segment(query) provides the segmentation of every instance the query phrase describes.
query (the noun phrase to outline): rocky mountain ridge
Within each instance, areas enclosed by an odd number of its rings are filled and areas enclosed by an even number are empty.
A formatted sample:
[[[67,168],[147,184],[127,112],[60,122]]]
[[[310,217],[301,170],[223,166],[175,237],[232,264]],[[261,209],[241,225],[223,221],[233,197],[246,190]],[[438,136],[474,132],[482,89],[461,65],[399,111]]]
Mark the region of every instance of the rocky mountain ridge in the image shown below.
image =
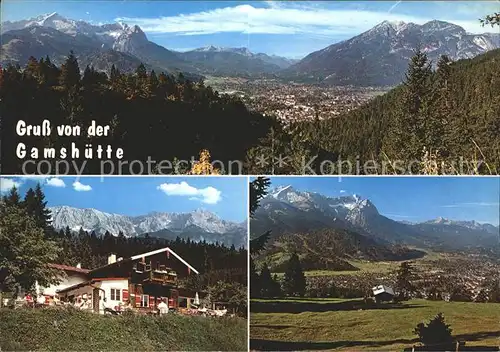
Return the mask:
[[[52,214],[52,226],[59,230],[69,227],[73,231],[77,231],[81,228],[86,231],[93,231],[101,235],[108,232],[116,236],[120,233],[128,237],[148,234],[153,237],[158,237],[174,239],[178,236],[182,238],[189,238],[195,241],[219,242],[227,245],[246,246],[246,235],[247,227],[246,223],[237,223],[224,220],[215,214],[206,210],[200,209],[186,213],[177,213],[155,212],[139,216],[128,216],[103,212],[96,209],[88,208],[83,209],[66,206],[49,207]]]

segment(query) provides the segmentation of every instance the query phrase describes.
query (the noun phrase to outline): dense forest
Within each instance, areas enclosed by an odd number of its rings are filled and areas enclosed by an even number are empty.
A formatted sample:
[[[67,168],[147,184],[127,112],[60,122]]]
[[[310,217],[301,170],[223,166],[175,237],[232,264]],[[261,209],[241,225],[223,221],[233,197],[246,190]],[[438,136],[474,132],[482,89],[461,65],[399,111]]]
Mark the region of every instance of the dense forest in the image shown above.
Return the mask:
[[[71,142],[80,149],[78,164],[83,165],[85,147],[90,145],[94,152],[94,158],[86,161],[84,174],[119,173],[186,173],[190,165],[175,166],[175,160],[192,160],[203,150],[210,151],[212,159],[224,162],[225,168],[217,167],[221,173],[282,174],[326,173],[393,174],[409,173],[426,174],[497,174],[500,165],[500,48],[472,59],[451,62],[445,55],[434,66],[423,52],[417,50],[410,61],[405,81],[399,86],[359,108],[336,118],[295,123],[288,127],[281,126],[276,119],[249,111],[237,97],[219,94],[201,81],[192,82],[180,75],[176,77],[148,72],[141,64],[134,74],[123,74],[113,67],[109,75],[87,66],[82,76],[76,59],[72,53],[61,67],[57,67],[47,58],[38,60],[33,57],[24,68],[9,66],[0,71],[0,106],[2,110],[1,135],[4,146],[1,153],[4,174],[22,174],[22,160],[16,157],[16,146],[21,142],[26,144],[29,160],[29,147],[69,148],[66,160],[73,160],[70,154]],[[26,124],[40,125],[44,119],[50,120],[53,127],[64,124],[82,126],[82,137],[58,137],[54,130],[49,137],[19,136],[15,133],[18,120],[24,120]],[[107,144],[124,150],[123,160],[130,162],[121,167],[117,166],[118,158],[114,155],[115,170],[101,170],[101,160],[95,158],[95,150],[100,143],[106,151]],[[84,133],[92,121],[110,127],[109,136],[87,137]],[[269,162],[264,166],[257,161],[263,156],[274,161],[284,158],[283,163]],[[236,162],[228,169],[229,161],[245,161],[241,170]],[[134,160],[141,160],[143,167],[129,164]],[[157,162],[168,160],[171,164],[164,164],[159,170]],[[148,170],[147,158],[154,161]]]
[[[108,233],[102,236],[82,230],[73,233],[70,229],[56,231],[50,224],[51,213],[46,207],[45,197],[39,184],[35,189],[29,189],[23,200],[15,187],[1,199],[0,206],[0,265],[0,291],[13,291],[19,286],[29,290],[37,279],[41,283],[51,280],[52,271],[42,265],[49,263],[56,263],[74,266],[79,262],[83,268],[93,269],[107,264],[108,255],[112,253],[125,258],[168,246],[187,261],[201,273],[194,278],[186,279],[186,285],[196,286],[197,289],[203,289],[216,284],[236,282],[246,288],[247,252],[244,248],[237,249],[233,247],[229,248],[217,243],[213,244],[179,239],[171,241],[149,237],[127,237],[121,233],[116,236]],[[181,264],[179,270],[184,268]]]
[[[334,119],[295,123],[287,129],[273,129],[259,147],[250,151],[251,155],[263,154],[272,156],[287,155],[290,159],[286,165],[261,168],[256,166],[251,168],[250,174],[268,174],[272,172],[282,174],[315,172],[333,174],[358,172],[362,174],[398,174],[402,173],[449,174],[497,174],[500,166],[500,50],[494,50],[475,58],[453,62],[445,56],[441,57],[434,70],[425,53],[417,50],[408,67],[405,82],[384,95],[377,97],[360,108]],[[311,169],[303,167],[316,156]]]
[[[144,169],[142,173],[148,173],[146,162],[149,158],[157,163],[151,165],[151,173],[174,173],[173,167],[166,163],[157,168],[159,161],[190,160],[198,157],[201,150],[208,149],[213,159],[225,162],[244,160],[247,150],[258,143],[258,139],[265,136],[275,121],[256,113],[249,112],[239,99],[218,93],[200,81],[190,81],[180,74],[176,77],[162,73],[148,72],[142,63],[133,74],[124,74],[113,66],[109,75],[86,66],[82,76],[77,58],[71,52],[61,68],[53,64],[48,57],[39,60],[33,57],[24,68],[10,65],[0,70],[0,107],[2,111],[1,137],[3,144],[1,159],[4,173],[13,174],[22,173],[21,165],[25,159],[20,160],[16,155],[16,145],[23,142],[28,149],[26,159],[33,160],[29,153],[31,147],[44,148],[55,148],[57,155],[61,147],[67,148],[67,160],[73,160],[70,153],[72,141],[80,150],[78,165],[83,163],[85,146],[92,145],[94,152],[99,144],[106,150],[107,145],[124,149],[122,161],[142,160]],[[50,136],[17,136],[15,127],[20,119],[28,125],[40,126],[45,119],[50,121],[53,130]],[[67,136],[58,136],[55,129],[59,125],[81,126],[81,137]],[[86,132],[92,121],[101,126],[110,126],[108,136],[87,137]],[[94,154],[93,160],[86,160],[85,174],[101,174],[100,161]],[[141,173],[140,165],[131,170],[128,166],[122,167],[122,174]],[[236,165],[232,173],[242,172]],[[64,159],[56,155],[52,162]],[[37,160],[45,160],[42,153]],[[119,161],[115,154],[111,160]],[[116,165],[115,174],[120,173]]]

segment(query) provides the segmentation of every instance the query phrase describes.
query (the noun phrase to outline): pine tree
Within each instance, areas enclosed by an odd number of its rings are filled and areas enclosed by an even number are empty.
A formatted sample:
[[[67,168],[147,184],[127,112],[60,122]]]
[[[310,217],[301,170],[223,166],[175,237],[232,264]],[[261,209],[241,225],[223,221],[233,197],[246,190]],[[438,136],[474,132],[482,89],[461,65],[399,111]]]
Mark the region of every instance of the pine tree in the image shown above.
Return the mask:
[[[3,199],[2,199],[6,206],[19,206],[20,204],[20,196],[18,192],[18,190],[16,186],[13,186],[10,190],[8,194],[5,196],[3,196]]]
[[[252,217],[259,205],[260,200],[266,196],[268,191],[267,191],[271,183],[270,179],[266,177],[259,176],[254,180],[250,182],[250,208],[249,210]]]
[[[138,79],[142,81],[144,81],[147,77],[147,71],[144,65],[144,64],[141,63],[137,68],[135,72]]]
[[[47,55],[44,61],[40,60],[40,83],[44,84],[50,87],[54,86],[58,84],[59,74],[60,76],[59,70],[51,61],[48,55]]]
[[[425,345],[429,345],[444,344],[453,342],[453,339],[451,333],[450,325],[446,324],[444,317],[442,313],[438,313],[428,324],[419,323],[413,332],[418,335],[421,342]]]
[[[281,290],[279,282],[277,280],[277,276],[272,277],[269,267],[265,263],[261,270],[260,277],[260,291],[262,297],[279,297],[281,294]]]
[[[273,285],[273,281],[270,270],[269,269],[267,265],[268,264],[264,264],[261,270],[260,276],[261,296],[264,297],[272,297]]]
[[[426,141],[426,134],[429,128],[428,124],[430,112],[430,102],[429,95],[431,91],[430,86],[430,79],[432,70],[426,54],[420,50],[417,50],[411,60],[402,87],[402,96],[396,109],[395,118],[390,132],[391,138],[391,145],[387,146],[388,153],[394,160],[420,160]]]
[[[400,300],[404,300],[409,299],[411,295],[415,292],[415,288],[412,282],[416,277],[415,270],[410,262],[403,262],[397,272],[396,283],[396,289],[398,296]]]
[[[445,128],[453,118],[454,110],[452,104],[450,81],[451,70],[450,66],[452,62],[447,55],[442,55],[437,63],[436,82],[436,86],[433,92],[433,114],[429,117],[426,128],[424,145],[431,150],[439,151],[439,154],[444,156],[448,155],[445,147],[448,138],[445,135]]]
[[[51,225],[51,213],[47,206],[47,201],[45,201],[45,196],[42,190],[40,183],[37,183],[34,192],[34,198],[35,202],[34,215],[37,225],[41,228],[45,230]]]
[[[268,191],[267,191],[271,183],[269,178],[263,177],[258,177],[249,184],[250,190],[250,200],[249,209],[250,215],[252,218],[256,210],[259,206],[260,200],[266,196]],[[257,237],[250,240],[250,252],[255,255],[262,251],[269,238],[272,232],[268,231],[267,232]]]
[[[260,277],[256,269],[255,264],[252,257],[250,257],[250,295],[253,299],[254,298],[260,297],[261,291]]]
[[[302,297],[305,293],[306,282],[304,273],[303,273],[299,258],[297,254],[293,253],[291,257],[286,266],[283,282],[283,290],[286,295],[291,296],[298,296]]]
[[[159,81],[156,74],[154,70],[152,70],[149,77],[149,84],[152,90],[154,90],[158,87],[159,83]]]
[[[69,226],[66,226],[64,233],[64,234],[67,239],[71,239],[72,238],[72,234],[70,229]]]
[[[26,211],[21,207],[4,203],[0,205],[0,292],[11,291],[17,295],[20,289],[24,289],[25,291],[32,292],[37,281],[42,286],[48,287],[51,284],[58,283],[57,272],[46,265],[55,261],[59,253],[60,249],[54,242],[46,240],[43,229],[37,226],[34,218],[26,214]]]
[[[36,217],[37,207],[37,202],[34,190],[31,188],[29,188],[26,193],[23,202],[23,206],[29,216]]]
[[[30,56],[24,72],[26,76],[34,79],[38,80],[40,76],[40,65],[35,57],[31,56]]]
[[[272,289],[270,293],[271,297],[281,297],[282,295],[281,287],[279,278],[278,278],[277,274],[274,274],[273,277],[273,285]]]
[[[93,68],[88,65],[87,65],[84,71],[84,72],[82,80],[82,85],[89,88],[90,87],[95,83],[94,76],[94,72]]]
[[[67,88],[77,87],[80,83],[81,78],[80,71],[77,59],[72,50],[70,53],[67,58],[65,62],[61,67],[61,71],[59,79],[61,85]]]

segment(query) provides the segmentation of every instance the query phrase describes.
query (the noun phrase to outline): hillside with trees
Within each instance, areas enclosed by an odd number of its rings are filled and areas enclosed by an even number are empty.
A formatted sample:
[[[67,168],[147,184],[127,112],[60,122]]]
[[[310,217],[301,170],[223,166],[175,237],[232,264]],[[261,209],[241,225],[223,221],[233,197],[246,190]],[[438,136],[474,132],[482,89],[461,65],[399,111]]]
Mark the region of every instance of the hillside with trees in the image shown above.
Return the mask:
[[[387,261],[395,261],[415,259],[423,257],[425,253],[415,249],[410,249],[403,245],[382,244],[366,236],[361,235],[355,232],[343,229],[329,229],[314,230],[306,233],[297,233],[282,235],[270,242],[257,258],[259,262],[267,262],[273,272],[283,272],[286,265],[286,261],[298,252],[304,270],[332,270],[345,271],[358,269],[347,261],[352,260]]]
[[[223,162],[243,160],[248,149],[258,144],[258,139],[264,137],[274,123],[273,119],[248,111],[245,106],[238,98],[216,92],[201,81],[190,81],[181,74],[176,77],[147,70],[141,63],[133,74],[120,72],[114,65],[108,75],[91,67],[81,67],[74,54],[70,53],[60,68],[55,65],[47,58],[38,59],[31,57],[26,67],[8,65],[0,70],[0,107],[2,111],[1,137],[4,146],[11,146],[2,150],[2,172],[10,174],[23,173],[21,167],[23,160],[16,157],[16,148],[19,142],[26,144],[29,160],[36,159],[30,156],[30,147],[55,148],[57,156],[49,160],[53,165],[64,158],[58,156],[60,148],[65,147],[69,151],[66,160],[75,160],[80,166],[86,161],[85,174],[99,174],[103,172],[100,167],[100,161],[95,155],[96,145],[110,146],[124,149],[123,159],[112,158],[116,165],[118,160],[130,162],[138,159],[148,173],[146,160],[158,162],[166,160],[173,164],[169,170],[165,163],[159,171],[153,163],[151,173],[173,173],[178,170],[174,160],[190,161],[205,149],[210,151],[212,158]],[[43,120],[50,120],[53,130],[50,136],[17,136],[15,127],[20,119],[28,125],[40,126]],[[54,128],[59,125],[81,126],[82,136],[58,136]],[[92,121],[101,126],[110,126],[108,136],[87,137],[86,132]],[[84,160],[84,148],[91,144],[95,154],[92,160]],[[81,150],[78,158],[71,157],[70,150],[73,142]],[[139,165],[133,171],[127,166],[122,169],[121,174],[140,173]],[[37,160],[45,160],[42,153]],[[188,170],[191,165],[181,165]],[[114,173],[120,173],[117,166]]]
[[[361,174],[383,173],[388,174],[414,173],[439,174],[447,173],[458,174],[473,173],[496,174],[500,167],[500,69],[500,50],[494,50],[474,58],[453,62],[443,55],[437,64],[437,70],[432,70],[431,63],[424,52],[417,50],[409,64],[404,83],[384,95],[377,97],[360,108],[333,119],[294,123],[289,128],[273,129],[258,148],[251,150],[248,156],[250,161],[261,154],[273,156],[285,155],[291,158],[285,165],[273,165],[273,171],[278,174],[311,172],[332,174],[350,171],[347,161],[351,162],[353,172],[358,161]],[[263,167],[251,167],[251,173],[269,173],[272,166]],[[310,170],[303,167],[316,156]],[[321,165],[324,160],[331,161]],[[462,159],[463,167],[459,166]]]
[[[13,147],[2,149],[3,172],[12,174],[24,172],[21,167],[24,160],[36,159],[29,155],[29,148],[70,148],[73,141],[80,150],[79,158],[57,156],[49,160],[54,167],[58,160],[74,160],[85,167],[84,174],[109,173],[186,173],[190,168],[189,162],[203,150],[209,150],[212,159],[226,163],[220,173],[278,174],[320,173],[325,174],[351,173],[370,174],[497,174],[500,166],[500,48],[470,59],[453,62],[445,55],[440,58],[435,70],[424,52],[417,50],[410,61],[403,84],[356,109],[332,119],[296,122],[284,127],[275,118],[249,111],[239,97],[218,93],[201,81],[190,81],[181,74],[176,77],[148,70],[141,63],[133,74],[121,72],[113,66],[108,74],[87,66],[81,75],[77,58],[71,53],[64,64],[57,68],[48,58],[38,60],[32,57],[25,68],[10,66],[0,69],[0,106],[2,110],[1,135],[4,144]],[[54,132],[49,136],[17,136],[16,123],[22,119],[29,125],[40,125],[44,119],[50,120],[53,127],[64,124],[81,127],[85,132],[93,120],[99,125],[111,127],[107,137],[59,136]],[[98,145],[124,149],[123,159],[113,156],[115,170],[101,170],[101,159],[96,158],[95,151]],[[26,143],[28,156],[18,160],[15,149],[19,142]],[[86,145],[94,151],[94,157],[87,161],[83,156]],[[228,171],[229,161],[243,161],[243,169],[235,162]],[[142,167],[129,164],[135,160],[142,161]],[[178,165],[178,160],[187,160],[188,164]],[[261,163],[263,156],[273,162]],[[117,167],[119,160],[126,166]]]

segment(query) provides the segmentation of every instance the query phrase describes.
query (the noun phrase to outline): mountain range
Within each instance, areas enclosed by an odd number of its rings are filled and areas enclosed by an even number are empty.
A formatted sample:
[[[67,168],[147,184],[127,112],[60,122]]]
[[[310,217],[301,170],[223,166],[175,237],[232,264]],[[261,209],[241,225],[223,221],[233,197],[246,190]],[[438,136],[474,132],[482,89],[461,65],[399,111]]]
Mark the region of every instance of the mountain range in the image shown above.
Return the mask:
[[[471,34],[466,32],[462,27],[448,22],[434,20],[421,25],[411,23],[384,21],[371,29],[352,38],[332,45],[308,55],[299,62],[285,70],[281,74],[293,79],[340,85],[375,86],[390,86],[399,84],[403,79],[410,59],[417,48],[425,52],[430,60],[435,64],[441,55],[446,55],[453,60],[470,58],[500,47],[500,33]]]
[[[245,48],[226,48],[208,47],[185,52],[179,52],[167,49],[149,40],[146,35],[139,26],[130,26],[122,22],[100,25],[94,25],[86,22],[68,19],[56,13],[52,13],[21,21],[11,22],[7,21],[2,23],[2,52],[1,59],[3,63],[18,63],[23,66],[31,56],[38,58],[48,56],[59,65],[72,49],[82,64],[81,70],[88,64],[99,70],[109,71],[113,64],[122,71],[131,72],[142,62],[150,69],[172,73],[182,72],[199,77],[204,74],[217,74],[222,75],[239,74],[254,75],[274,72],[286,67],[295,62],[285,58],[263,54],[253,54]]]
[[[175,213],[155,212],[139,216],[128,216],[117,214],[112,214],[89,208],[82,209],[66,206],[58,206],[50,207],[52,226],[59,231],[68,228],[73,231],[77,231],[81,228],[89,232],[94,231],[98,234],[102,235],[108,232],[116,236],[122,232],[126,237],[149,235],[149,236],[174,240],[178,237],[185,239],[189,238],[194,242],[205,241],[211,243],[219,242],[227,246],[247,247],[247,222],[237,223],[221,219],[214,213],[201,209],[186,213]]]
[[[283,235],[307,233],[315,230],[332,229],[350,231],[371,239],[381,245],[409,245],[424,248],[461,249],[472,247],[494,247],[500,243],[499,227],[488,224],[483,224],[473,221],[456,221],[440,218],[420,223],[412,224],[393,220],[381,214],[372,202],[356,195],[340,197],[328,197],[317,193],[297,191],[291,186],[277,188],[268,194],[261,202],[251,222],[251,232],[253,236],[257,236],[269,230],[275,238]]]
[[[470,34],[458,25],[436,20],[421,25],[410,23],[385,21],[353,38],[334,44],[308,55],[300,61],[262,53],[252,53],[246,48],[226,48],[211,46],[183,52],[171,50],[150,41],[139,26],[130,26],[122,22],[100,25],[68,19],[56,13],[52,13],[25,20],[2,23],[2,63],[18,63],[23,66],[31,56],[38,58],[48,56],[57,64],[61,63],[72,49],[81,63],[81,70],[88,64],[99,70],[109,71],[113,63],[122,71],[131,72],[142,62],[147,68],[174,74],[180,72],[196,78],[205,75],[240,76],[250,77],[271,75],[287,80],[342,85],[373,86],[391,86],[401,82],[413,51],[418,47],[422,48],[434,62],[444,53],[454,60],[473,57],[496,48],[500,48],[500,33]]]

